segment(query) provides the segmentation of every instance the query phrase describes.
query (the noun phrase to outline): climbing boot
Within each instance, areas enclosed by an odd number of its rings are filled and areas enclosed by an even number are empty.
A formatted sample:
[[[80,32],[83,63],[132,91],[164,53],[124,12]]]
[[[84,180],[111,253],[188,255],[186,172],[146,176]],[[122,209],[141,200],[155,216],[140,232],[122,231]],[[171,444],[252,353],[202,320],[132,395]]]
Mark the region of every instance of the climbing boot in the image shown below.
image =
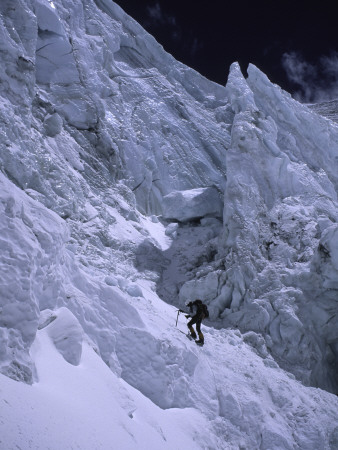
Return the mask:
[[[197,342],[195,343],[201,346],[205,345],[204,344],[204,337],[202,332],[200,331],[198,332],[199,340],[194,341]]]

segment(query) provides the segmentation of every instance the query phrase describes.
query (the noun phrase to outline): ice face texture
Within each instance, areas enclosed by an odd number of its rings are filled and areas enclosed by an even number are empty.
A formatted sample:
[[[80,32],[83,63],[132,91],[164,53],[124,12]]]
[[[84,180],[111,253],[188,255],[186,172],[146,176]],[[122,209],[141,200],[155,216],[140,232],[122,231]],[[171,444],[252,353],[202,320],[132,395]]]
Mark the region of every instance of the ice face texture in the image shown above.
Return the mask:
[[[324,107],[308,107],[295,101],[252,65],[245,80],[237,63],[232,64],[226,88],[212,83],[165,52],[161,46],[113,2],[106,0],[1,0],[0,7],[0,372],[15,380],[34,384],[36,395],[31,398],[30,387],[1,378],[12,398],[24,398],[27,405],[44,402],[46,390],[53,396],[54,389],[69,399],[74,393],[73,379],[78,380],[78,396],[93,400],[95,392],[109,411],[112,403],[123,425],[116,432],[130,449],[131,435],[141,449],[144,423],[155,447],[188,448],[200,443],[201,448],[335,448],[337,441],[337,398],[321,389],[337,392],[338,323],[337,318],[338,262],[337,212],[338,160],[338,125],[314,112],[328,113]],[[176,308],[197,297],[209,304],[210,320],[203,328],[207,345],[199,351],[175,328]],[[30,412],[36,427],[28,427],[21,436],[42,439],[46,427],[86,449],[92,441],[58,429]],[[96,423],[105,449],[111,423],[78,414],[85,409],[72,405],[68,416],[79,423]],[[185,323],[181,315],[178,324],[185,331]],[[69,442],[63,440],[57,448],[66,448]],[[21,439],[18,433],[9,431],[7,435]],[[101,389],[94,379],[105,380]],[[46,448],[42,440],[35,447]]]
[[[163,209],[163,217],[166,219],[171,220],[175,219],[181,222],[188,222],[208,216],[215,217],[222,217],[223,205],[222,197],[216,189],[211,187],[212,188],[202,188],[180,191],[174,191],[164,197],[162,205]]]

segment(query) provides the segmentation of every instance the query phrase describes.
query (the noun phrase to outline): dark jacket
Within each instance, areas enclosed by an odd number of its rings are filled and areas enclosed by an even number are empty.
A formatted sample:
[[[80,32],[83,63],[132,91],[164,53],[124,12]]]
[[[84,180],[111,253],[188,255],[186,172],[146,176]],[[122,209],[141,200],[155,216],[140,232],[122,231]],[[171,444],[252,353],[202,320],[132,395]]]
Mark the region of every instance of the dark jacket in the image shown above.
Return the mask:
[[[190,315],[193,315],[193,319],[194,318],[201,320],[205,317],[205,312],[204,308],[205,308],[201,300],[196,300],[193,302],[191,302],[186,305],[190,308]]]

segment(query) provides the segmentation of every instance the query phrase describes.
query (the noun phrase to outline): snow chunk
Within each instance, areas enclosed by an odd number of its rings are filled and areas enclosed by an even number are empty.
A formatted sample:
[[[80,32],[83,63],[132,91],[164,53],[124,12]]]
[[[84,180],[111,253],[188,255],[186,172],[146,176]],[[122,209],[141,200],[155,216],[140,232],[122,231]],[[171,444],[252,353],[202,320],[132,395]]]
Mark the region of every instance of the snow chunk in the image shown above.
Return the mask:
[[[116,286],[118,285],[118,281],[115,277],[107,276],[105,278],[106,285],[107,284],[110,286]]]
[[[47,115],[45,119],[44,120],[44,126],[47,136],[53,137],[60,133],[62,129],[63,123],[63,121],[59,114],[55,113],[51,115]]]
[[[60,20],[55,11],[51,6],[40,0],[37,0],[35,7],[35,11],[40,31],[48,31],[53,33],[59,35],[63,34],[63,28]]]
[[[217,189],[213,187],[208,187],[206,188],[200,188],[182,191],[174,191],[163,198],[163,217],[166,219],[173,219],[181,222],[185,222],[207,216],[211,216],[222,217],[223,205],[221,198]]]
[[[51,323],[57,318],[57,315],[53,311],[49,309],[44,309],[46,310],[41,311],[40,318],[39,316],[39,321],[38,330],[40,330],[46,327]]]
[[[198,362],[198,358],[193,352],[170,345],[167,341],[159,340],[146,331],[133,328],[124,328],[117,337],[116,352],[122,371],[121,375],[124,380],[139,390],[156,404],[163,409],[175,407],[181,408],[192,404],[192,391],[193,386],[191,380]]]
[[[143,293],[141,288],[136,284],[130,284],[127,288],[126,290],[129,295],[133,297],[143,297]]]
[[[175,238],[177,237],[178,223],[171,223],[166,227],[165,234],[168,236],[173,237],[171,238]]]
[[[55,346],[66,361],[73,365],[77,365],[80,363],[82,352],[83,330],[75,316],[66,308],[63,307],[53,314],[57,317],[49,324],[46,329]]]
[[[36,11],[38,30],[38,35],[36,53],[36,75],[37,81],[46,84],[51,82],[62,83],[77,83],[80,81],[73,53],[71,42],[67,37],[56,11],[45,4],[37,2]]]
[[[187,281],[180,290],[179,295],[180,301],[183,305],[187,300],[196,299],[200,298],[206,301],[210,301],[217,296],[218,280],[218,272],[209,272],[206,276],[199,279]]]
[[[219,415],[226,418],[232,422],[235,426],[240,426],[242,417],[242,412],[241,407],[235,395],[230,393],[220,392],[219,395],[219,406],[220,408]]]

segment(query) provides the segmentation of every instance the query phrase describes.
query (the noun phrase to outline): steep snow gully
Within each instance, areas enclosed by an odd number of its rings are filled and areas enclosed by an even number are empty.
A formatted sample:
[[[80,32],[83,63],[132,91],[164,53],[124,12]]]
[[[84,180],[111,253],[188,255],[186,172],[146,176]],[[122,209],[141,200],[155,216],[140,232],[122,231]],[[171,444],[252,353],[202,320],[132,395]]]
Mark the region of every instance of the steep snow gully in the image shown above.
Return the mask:
[[[338,315],[338,128],[325,107],[301,105],[250,64],[246,80],[236,62],[231,66],[226,88],[209,81],[171,57],[145,30],[110,0],[0,0],[0,256],[0,448],[14,448],[54,448],[115,448],[110,439],[119,440],[118,448],[289,449],[338,449]],[[201,350],[177,331],[187,329],[182,315],[175,328],[176,310],[195,297],[206,301],[211,316],[204,326],[206,345]],[[94,397],[100,399],[103,411],[92,407]],[[55,440],[50,444],[45,429]]]

